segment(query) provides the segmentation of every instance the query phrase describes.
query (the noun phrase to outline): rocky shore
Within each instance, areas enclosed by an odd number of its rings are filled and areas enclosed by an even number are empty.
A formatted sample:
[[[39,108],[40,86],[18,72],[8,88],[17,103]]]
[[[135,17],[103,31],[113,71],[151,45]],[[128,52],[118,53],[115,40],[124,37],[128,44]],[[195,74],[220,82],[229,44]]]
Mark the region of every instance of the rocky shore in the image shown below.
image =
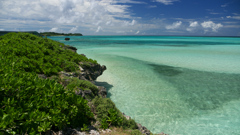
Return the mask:
[[[97,91],[85,90],[80,89],[82,88],[78,88],[75,90],[75,94],[81,96],[89,102],[89,106],[91,107],[91,100],[97,96],[104,98],[108,97],[107,96],[107,92],[106,88],[102,86],[96,86],[95,81],[101,74],[102,76],[103,72],[108,68],[104,65],[96,64],[85,62],[87,63],[81,62],[79,64],[79,73],[73,72],[69,72],[61,71],[59,74],[60,78],[62,78],[61,83],[65,88],[71,81],[72,80],[76,79],[83,80],[87,81],[95,85],[97,89]],[[49,131],[45,134],[50,135],[95,135],[108,134],[110,135],[115,130],[108,129],[104,130],[102,129],[98,129],[100,121],[99,123],[98,121],[87,127],[88,130],[86,132],[82,132],[80,128],[75,129],[67,128],[61,131],[53,132],[55,131]],[[153,134],[147,128],[138,123],[137,124],[138,129],[143,135],[148,135]],[[68,49],[76,53],[77,48],[70,46],[68,46],[63,49]],[[52,77],[48,77],[42,74],[37,75],[44,79],[51,78]],[[132,119],[131,118],[130,116],[126,116],[123,112],[122,115],[128,120]],[[159,134],[157,135],[167,135],[163,133]],[[86,55],[82,54],[80,54],[84,56]]]
[[[0,72],[0,84],[1,88],[0,101],[1,110],[0,117],[4,117],[0,121],[0,134],[36,134],[59,135],[100,134],[131,135],[148,135],[152,134],[147,128],[137,123],[130,117],[121,112],[111,100],[107,96],[107,91],[100,83],[94,82],[108,67],[99,64],[96,60],[89,59],[83,54],[76,54],[77,48],[46,38],[39,37],[28,33],[9,33],[0,37],[0,51],[1,55]]]

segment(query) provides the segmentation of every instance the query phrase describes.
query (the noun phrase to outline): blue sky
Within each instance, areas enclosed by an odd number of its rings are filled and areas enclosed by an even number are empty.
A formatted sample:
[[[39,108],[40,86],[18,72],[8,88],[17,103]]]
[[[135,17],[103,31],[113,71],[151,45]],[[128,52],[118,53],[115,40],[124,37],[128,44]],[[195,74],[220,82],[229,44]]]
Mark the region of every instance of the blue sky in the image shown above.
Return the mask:
[[[13,31],[28,31],[32,30],[42,32],[46,31],[70,33],[81,33],[84,35],[178,35],[201,36],[240,36],[240,0],[20,0],[0,0],[0,31],[6,30]]]

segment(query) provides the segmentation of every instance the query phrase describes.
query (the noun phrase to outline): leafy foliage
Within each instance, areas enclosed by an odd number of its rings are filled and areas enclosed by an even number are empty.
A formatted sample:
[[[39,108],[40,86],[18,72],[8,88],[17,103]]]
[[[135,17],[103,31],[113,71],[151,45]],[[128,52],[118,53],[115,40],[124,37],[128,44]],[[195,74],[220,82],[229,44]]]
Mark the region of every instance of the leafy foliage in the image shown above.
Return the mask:
[[[96,63],[96,61],[91,59],[86,58],[86,57],[73,52],[71,50],[67,49],[64,47],[65,45],[59,42],[51,40],[46,38],[42,38],[31,34],[25,33],[9,33],[5,35],[0,37],[0,49],[1,55],[5,56],[9,59],[18,58],[18,62],[16,62],[18,68],[27,72],[35,72],[40,74],[44,74],[50,76],[56,74],[60,71],[64,70],[68,72],[72,72],[78,69],[78,66],[79,62],[87,62]]]
[[[6,133],[13,134],[39,134],[48,130],[59,130],[66,126],[77,127],[81,127],[84,125],[88,125],[93,116],[87,103],[87,101],[80,96],[75,95],[72,89],[67,90],[61,85],[54,80],[38,78],[37,73],[44,73],[50,75],[55,74],[59,71],[64,69],[66,67],[61,65],[65,61],[67,61],[76,64],[80,61],[92,61],[85,57],[75,54],[68,50],[64,50],[58,46],[63,44],[47,39],[44,39],[30,34],[20,33],[11,33],[4,36],[0,37],[0,134]]]
[[[106,98],[96,97],[92,102],[96,109],[97,116],[99,121],[101,121],[101,127],[105,129],[109,127],[110,126],[114,126],[126,128],[133,129],[137,129],[137,126],[134,120],[130,119],[131,120],[127,120],[123,115],[116,107],[114,103],[108,98]]]
[[[70,78],[70,82],[67,86],[68,89],[82,88],[80,89],[85,90],[90,90],[96,95],[97,95],[98,89],[95,85],[88,81],[84,80],[80,80],[76,78],[72,78],[68,77],[69,80]]]

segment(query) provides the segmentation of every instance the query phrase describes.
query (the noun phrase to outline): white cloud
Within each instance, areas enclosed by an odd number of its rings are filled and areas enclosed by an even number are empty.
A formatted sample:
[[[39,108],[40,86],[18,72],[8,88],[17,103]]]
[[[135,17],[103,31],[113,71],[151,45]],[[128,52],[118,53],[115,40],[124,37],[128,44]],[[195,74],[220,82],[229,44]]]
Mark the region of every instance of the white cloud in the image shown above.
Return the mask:
[[[4,31],[4,29],[0,29],[0,31]]]
[[[138,31],[134,34],[139,34],[141,32],[139,31]]]
[[[53,32],[57,32],[58,30],[58,28],[56,27],[53,28],[48,31]]]
[[[226,16],[226,18],[228,18],[240,20],[240,16]]]
[[[73,27],[72,30],[71,28],[69,32],[73,33],[77,31],[78,30],[78,26],[75,26],[77,27]]]
[[[167,24],[166,29],[170,30],[168,29],[176,29],[180,27],[182,23],[181,21],[176,21],[178,22],[174,22],[172,25],[168,25]]]
[[[98,33],[101,29],[102,31],[102,27],[100,26],[99,25],[96,31]]]
[[[42,29],[50,29],[54,27],[60,28],[66,32],[70,29],[76,26],[87,28],[84,30],[91,30],[93,33],[97,31],[90,28],[101,26],[101,28],[107,31],[117,32],[116,28],[117,29],[129,29],[128,27],[135,25],[137,17],[132,17],[129,8],[132,6],[128,3],[135,4],[147,4],[136,0],[39,0],[35,1],[31,0],[0,0],[0,15],[2,20],[3,18],[9,21],[13,21],[17,22],[22,21],[26,21],[25,25],[20,23],[18,27],[22,27],[28,28],[26,24],[33,20],[37,20],[39,24],[41,23],[46,28],[39,28]],[[133,20],[129,22],[128,20]],[[124,26],[121,24],[126,24]],[[2,24],[1,19],[0,23]],[[120,26],[125,28],[118,27]]]
[[[201,25],[205,30],[203,31],[208,32],[210,30],[214,31],[212,32],[217,32],[219,28],[223,27],[224,26],[220,23],[217,24],[211,21],[203,21],[205,22],[201,23]]]
[[[134,20],[130,21],[132,22],[126,21],[124,21],[123,25],[126,26],[132,26],[137,22]]]
[[[190,32],[194,31],[195,29],[196,31],[196,27],[200,26],[199,25],[197,21],[193,21],[195,22],[188,22],[190,23],[188,28],[186,30]]]
[[[197,27],[198,26],[198,22],[196,21],[192,22],[191,21],[189,27]]]
[[[174,4],[172,3],[179,0],[154,0],[154,2],[158,2],[162,3],[166,5],[169,5]]]

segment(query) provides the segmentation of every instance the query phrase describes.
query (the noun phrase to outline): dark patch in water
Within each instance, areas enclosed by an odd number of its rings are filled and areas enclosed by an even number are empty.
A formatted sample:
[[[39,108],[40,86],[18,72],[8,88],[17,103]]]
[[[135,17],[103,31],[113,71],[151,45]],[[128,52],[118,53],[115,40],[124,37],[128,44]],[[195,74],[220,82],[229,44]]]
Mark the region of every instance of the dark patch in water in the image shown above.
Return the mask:
[[[104,86],[106,88],[107,92],[107,97],[109,98],[111,95],[111,93],[109,93],[109,90],[114,86],[106,82],[97,82],[96,80],[95,84],[98,86]]]
[[[164,65],[162,65],[148,64],[153,67],[154,71],[161,75],[168,76],[174,76],[178,75],[182,73],[183,72],[178,69],[178,68],[170,66]]]
[[[175,67],[150,64],[158,74],[159,72],[159,77],[171,83],[178,91],[178,93],[182,100],[188,104],[190,108],[197,110],[211,110],[216,109],[231,101],[236,100],[240,100],[240,74],[234,74],[220,73],[200,71],[181,68],[181,70]]]

